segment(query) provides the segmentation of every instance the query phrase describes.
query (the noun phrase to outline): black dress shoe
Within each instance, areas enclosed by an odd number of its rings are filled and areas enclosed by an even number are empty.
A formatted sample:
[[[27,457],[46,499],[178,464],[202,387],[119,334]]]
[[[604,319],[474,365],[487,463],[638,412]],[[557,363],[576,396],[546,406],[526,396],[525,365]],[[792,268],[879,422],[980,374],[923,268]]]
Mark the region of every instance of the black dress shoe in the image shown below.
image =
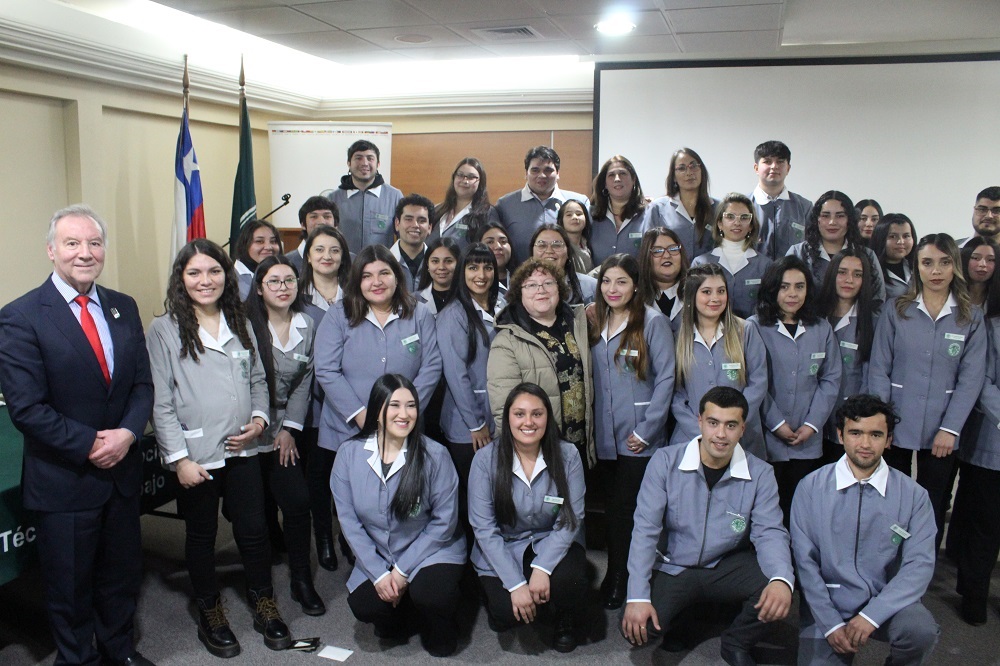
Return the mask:
[[[241,651],[240,645],[232,631],[225,614],[225,609],[219,594],[212,598],[196,600],[199,615],[198,626],[198,636],[210,653],[218,658],[230,658],[239,655]]]
[[[281,617],[274,599],[272,588],[265,588],[257,591],[252,590],[248,592],[248,600],[253,610],[253,623],[255,631],[263,635],[265,644],[270,650],[284,650],[291,646],[292,640],[288,627]]]
[[[342,554],[349,565],[353,567],[355,564],[356,559],[342,532],[338,536],[338,541],[340,545]]]
[[[123,660],[109,660],[105,662],[111,666],[154,666],[156,665],[138,652],[137,652]]]
[[[311,579],[307,576],[303,577],[293,576],[290,585],[290,591],[292,600],[299,603],[304,613],[311,616],[320,616],[326,613],[326,608],[321,598],[317,592]]]
[[[627,572],[613,571],[609,571],[602,582],[601,588],[602,600],[604,608],[611,610],[615,610],[620,608],[624,604],[627,593]]]
[[[559,617],[556,622],[553,644],[554,649],[561,653],[566,653],[571,652],[577,648],[577,642],[574,631],[574,624],[572,615],[567,613]]]
[[[335,571],[338,566],[338,560],[334,549],[332,535],[315,536],[318,563],[321,567],[329,571]]]
[[[747,650],[740,647],[728,646],[723,645],[720,651],[720,655],[725,662],[731,666],[756,666],[756,662]]]

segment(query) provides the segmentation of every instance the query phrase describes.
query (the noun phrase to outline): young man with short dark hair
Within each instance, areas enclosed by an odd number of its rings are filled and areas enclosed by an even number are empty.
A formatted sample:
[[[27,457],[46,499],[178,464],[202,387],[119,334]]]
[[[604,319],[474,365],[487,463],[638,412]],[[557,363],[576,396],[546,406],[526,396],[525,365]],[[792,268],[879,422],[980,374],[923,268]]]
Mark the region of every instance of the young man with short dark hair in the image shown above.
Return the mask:
[[[337,227],[339,223],[339,211],[336,205],[326,197],[317,195],[308,198],[300,208],[298,214],[301,230],[300,236],[301,240],[297,248],[284,255],[296,269],[301,278],[302,274],[303,256],[305,249],[305,243],[308,236],[317,226],[326,225]]]
[[[338,206],[340,213],[340,229],[345,236],[352,254],[358,252],[367,245],[375,243],[391,246],[393,238],[392,217],[398,202],[402,197],[402,192],[387,183],[379,172],[380,152],[376,145],[366,140],[359,140],[352,144],[347,151],[349,173],[343,176],[338,188],[320,193]]]
[[[760,239],[757,250],[775,261],[787,253],[789,247],[804,240],[805,223],[813,204],[810,200],[787,189],[785,181],[790,170],[791,151],[782,141],[770,140],[758,145],[754,152],[754,170],[758,177],[758,184],[750,195],[760,226]]]
[[[426,242],[434,222],[434,205],[428,198],[418,194],[410,194],[398,201],[394,215],[394,228],[399,239],[390,247],[390,251],[400,263],[407,281],[407,287],[410,294],[416,296],[417,284],[421,268],[426,258]]]

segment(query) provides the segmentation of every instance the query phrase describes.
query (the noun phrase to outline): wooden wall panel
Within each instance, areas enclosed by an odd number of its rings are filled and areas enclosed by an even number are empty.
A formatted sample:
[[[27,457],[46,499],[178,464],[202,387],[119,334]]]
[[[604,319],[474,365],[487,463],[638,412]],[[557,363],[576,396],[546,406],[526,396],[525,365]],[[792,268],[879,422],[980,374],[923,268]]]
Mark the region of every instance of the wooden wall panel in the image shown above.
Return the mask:
[[[414,192],[426,195],[437,204],[443,200],[452,171],[459,160],[467,156],[475,156],[482,162],[488,176],[488,186],[492,202],[505,193],[524,187],[523,155],[533,146],[553,144],[561,159],[560,186],[569,190],[589,194],[592,177],[590,165],[592,140],[592,132],[585,130],[553,131],[542,131],[441,133],[427,134],[397,134],[393,135],[391,184],[408,194]]]

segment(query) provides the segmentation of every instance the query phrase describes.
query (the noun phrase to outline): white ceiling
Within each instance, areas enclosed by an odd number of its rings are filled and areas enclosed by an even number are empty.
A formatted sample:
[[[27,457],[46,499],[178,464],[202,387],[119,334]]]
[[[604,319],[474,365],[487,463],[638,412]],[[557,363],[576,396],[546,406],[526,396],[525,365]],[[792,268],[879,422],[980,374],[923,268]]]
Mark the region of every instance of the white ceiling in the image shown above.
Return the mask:
[[[870,53],[880,52],[985,50],[996,48],[1000,18],[1000,0],[329,0],[157,0],[161,4],[343,65],[361,65],[428,60],[565,55],[600,60],[642,57],[775,57],[810,48],[823,47]],[[614,10],[628,13],[637,27],[633,34],[620,38],[603,37],[594,30],[595,22]],[[491,41],[476,29],[530,27],[532,35]]]

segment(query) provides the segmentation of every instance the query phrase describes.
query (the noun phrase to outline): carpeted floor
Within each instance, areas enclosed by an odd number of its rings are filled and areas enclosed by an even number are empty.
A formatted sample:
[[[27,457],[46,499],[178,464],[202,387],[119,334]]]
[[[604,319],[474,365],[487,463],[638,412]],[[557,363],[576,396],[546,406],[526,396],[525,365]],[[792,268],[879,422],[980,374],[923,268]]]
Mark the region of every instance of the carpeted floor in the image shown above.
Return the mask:
[[[600,610],[595,591],[588,638],[574,653],[563,655],[548,648],[550,633],[545,627],[524,627],[498,636],[487,627],[485,613],[472,598],[459,616],[466,631],[457,654],[448,660],[454,663],[519,664],[544,661],[586,664],[652,664],[696,666],[720,663],[718,633],[723,626],[717,622],[695,629],[689,636],[696,645],[690,652],[670,654],[653,646],[632,650],[617,631],[618,613]],[[183,523],[162,517],[143,516],[145,573],[137,623],[139,651],[160,666],[182,666],[224,663],[208,654],[197,639],[193,610],[188,601],[189,585],[183,564]],[[407,664],[442,663],[424,653],[416,636],[404,645],[385,646],[374,636],[370,626],[357,624],[346,605],[346,562],[336,572],[317,571],[317,587],[329,607],[325,617],[307,617],[289,597],[287,567],[283,564],[273,567],[279,605],[296,638],[319,637],[322,643],[354,650],[348,664],[380,664],[405,659]],[[994,596],[988,624],[975,628],[964,624],[956,612],[955,568],[943,559],[924,601],[943,629],[931,664],[1000,664],[1000,619],[997,600]],[[53,663],[55,649],[49,635],[40,592],[42,573],[35,570],[0,589],[0,665],[21,666]],[[223,521],[220,526],[219,559],[230,621],[243,647],[242,654],[228,662],[234,664],[326,664],[313,653],[271,652],[253,630],[249,608],[243,600],[243,578],[231,532]],[[756,655],[765,664],[794,664],[795,658],[797,604],[790,619],[776,625],[773,640]],[[875,643],[864,650],[855,663],[860,665],[881,664],[888,652],[884,645]],[[605,553],[589,550],[594,590],[604,573]]]

